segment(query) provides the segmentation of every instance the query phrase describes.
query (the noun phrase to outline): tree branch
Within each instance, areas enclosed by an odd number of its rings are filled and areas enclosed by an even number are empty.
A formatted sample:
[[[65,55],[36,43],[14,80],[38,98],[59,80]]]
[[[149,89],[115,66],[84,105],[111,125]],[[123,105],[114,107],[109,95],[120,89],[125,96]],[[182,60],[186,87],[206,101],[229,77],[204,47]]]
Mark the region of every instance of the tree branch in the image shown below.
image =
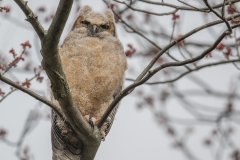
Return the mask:
[[[59,41],[64,28],[66,23],[68,19],[69,14],[71,10],[73,2],[73,0],[60,0],[56,13],[54,17],[46,35],[44,39],[44,41],[46,41],[48,42],[44,45],[48,45],[46,46],[49,47],[51,46],[55,48],[58,48]],[[50,52],[48,55],[51,54],[55,54]]]
[[[59,114],[59,116],[63,118],[63,116],[57,106],[50,101],[43,97],[37,94],[29,89],[22,86],[18,84],[7,78],[1,74],[0,75],[0,80],[6,83],[11,86],[16,88],[25,93],[40,101],[49,106],[57,113]]]
[[[189,70],[188,71],[183,73],[177,77],[171,80],[156,82],[149,82],[143,84],[152,85],[161,84],[170,83],[174,82],[178,80],[184,76],[194,71],[197,71],[204,68],[218,65],[231,63],[236,62],[240,62],[240,60],[238,59],[234,59],[236,60],[222,61],[214,63],[204,64],[206,65],[199,66],[196,68]],[[136,80],[128,78],[125,79],[131,81],[136,81]]]
[[[45,33],[44,29],[38,20],[38,16],[36,16],[33,12],[27,5],[27,1],[21,0],[14,0],[22,10],[26,16],[27,18],[26,20],[31,23],[31,24],[41,40],[43,39]]]

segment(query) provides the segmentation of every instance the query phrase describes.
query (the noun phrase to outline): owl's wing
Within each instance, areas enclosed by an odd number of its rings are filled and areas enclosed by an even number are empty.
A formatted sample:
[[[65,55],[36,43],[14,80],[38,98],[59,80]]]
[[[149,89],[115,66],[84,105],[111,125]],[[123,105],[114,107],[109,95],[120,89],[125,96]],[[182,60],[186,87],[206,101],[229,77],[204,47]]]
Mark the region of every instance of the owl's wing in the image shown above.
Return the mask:
[[[110,121],[107,122],[107,126],[105,130],[105,136],[106,134],[106,137],[109,132],[112,126],[116,113],[120,103],[120,101],[115,107],[109,116],[110,117]],[[114,94],[113,96],[114,100],[116,96],[122,91],[123,87],[123,86],[122,84]]]
[[[62,129],[60,129],[59,124],[60,122],[61,124],[61,128],[63,124],[64,126],[65,124],[64,128],[68,128],[70,129],[64,121],[53,111],[52,112],[52,126],[51,131],[52,149],[53,152],[52,157],[53,155],[52,160],[80,160],[80,156],[81,152],[80,147],[81,149],[81,144],[78,143],[80,142],[75,140],[77,140],[76,134],[73,132],[65,134],[64,135]]]

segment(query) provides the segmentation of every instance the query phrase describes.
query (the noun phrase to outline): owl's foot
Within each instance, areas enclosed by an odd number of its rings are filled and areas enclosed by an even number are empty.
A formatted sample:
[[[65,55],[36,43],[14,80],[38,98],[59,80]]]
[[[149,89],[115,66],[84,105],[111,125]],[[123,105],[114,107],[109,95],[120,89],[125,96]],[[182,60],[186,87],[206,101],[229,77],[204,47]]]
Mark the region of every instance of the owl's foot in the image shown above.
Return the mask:
[[[109,116],[106,121],[101,128],[100,133],[101,133],[102,141],[105,141],[106,133],[106,129],[110,126],[111,122],[111,118]]]
[[[88,123],[89,123],[92,128],[94,128],[94,127],[96,123],[96,119],[95,118],[90,116],[91,115],[85,115],[84,117]]]

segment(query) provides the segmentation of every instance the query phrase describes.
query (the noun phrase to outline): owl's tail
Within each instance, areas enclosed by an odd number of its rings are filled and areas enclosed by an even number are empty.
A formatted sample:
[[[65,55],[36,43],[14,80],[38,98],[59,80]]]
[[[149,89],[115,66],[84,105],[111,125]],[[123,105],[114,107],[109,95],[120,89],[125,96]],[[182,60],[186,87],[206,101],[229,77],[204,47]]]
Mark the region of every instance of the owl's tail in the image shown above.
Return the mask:
[[[78,139],[76,135],[64,121],[53,111],[52,112],[52,126],[51,131],[52,149],[53,153],[52,156],[52,160],[80,160],[81,148],[81,142],[78,141],[77,139]],[[64,129],[64,130],[62,129],[63,127]],[[71,132],[68,131],[71,130]]]

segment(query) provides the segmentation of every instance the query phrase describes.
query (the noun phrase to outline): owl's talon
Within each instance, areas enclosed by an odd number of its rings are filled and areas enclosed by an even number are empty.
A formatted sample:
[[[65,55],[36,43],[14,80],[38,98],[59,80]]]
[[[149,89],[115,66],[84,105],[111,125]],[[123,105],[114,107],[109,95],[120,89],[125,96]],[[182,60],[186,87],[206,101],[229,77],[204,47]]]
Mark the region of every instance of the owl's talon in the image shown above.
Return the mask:
[[[105,133],[105,129],[104,132],[101,128],[100,134],[101,132],[101,137],[102,141],[105,141],[106,134]]]
[[[107,123],[110,123],[112,119],[109,117],[107,119]]]
[[[102,141],[105,141],[105,137],[102,137]]]
[[[94,118],[90,116],[89,119],[89,124],[90,124],[93,129],[95,125],[95,118]]]
[[[96,123],[96,119],[93,117],[89,115],[85,115],[84,117],[88,123],[89,123],[92,128],[94,128],[94,127]]]
[[[102,141],[105,141],[106,134],[106,130],[109,125],[110,124],[112,119],[109,117],[108,117],[104,124],[101,128],[100,131],[102,139]]]

